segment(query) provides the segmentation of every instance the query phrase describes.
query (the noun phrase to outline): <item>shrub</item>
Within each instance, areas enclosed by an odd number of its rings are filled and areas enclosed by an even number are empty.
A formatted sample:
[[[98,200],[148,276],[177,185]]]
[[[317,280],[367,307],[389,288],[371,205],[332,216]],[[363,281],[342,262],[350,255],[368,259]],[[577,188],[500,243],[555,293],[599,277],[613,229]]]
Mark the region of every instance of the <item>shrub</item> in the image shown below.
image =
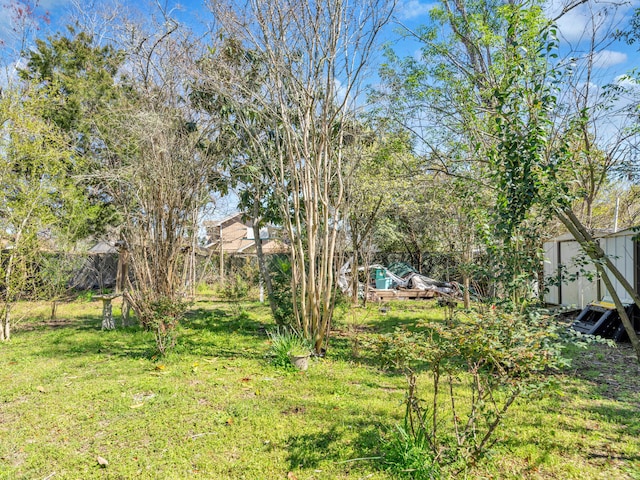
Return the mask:
[[[241,301],[247,298],[250,289],[250,285],[241,274],[237,273],[225,280],[224,284],[219,288],[219,295],[225,300],[232,304],[235,314],[239,315],[242,311]]]
[[[290,259],[277,256],[273,256],[271,260],[269,269],[272,279],[272,286],[273,290],[272,297],[276,307],[273,313],[276,324],[283,326],[291,325],[294,319],[294,308],[291,281],[292,269]]]
[[[158,353],[162,355],[166,354],[168,350],[175,346],[176,336],[176,328],[186,312],[188,307],[188,303],[167,297],[162,297],[156,300],[142,301],[137,304],[136,312],[143,327],[154,332]]]
[[[514,401],[520,396],[540,391],[551,382],[548,372],[569,364],[561,354],[565,345],[562,334],[553,317],[535,312],[527,314],[510,314],[489,308],[486,313],[470,312],[457,312],[449,324],[430,323],[420,326],[418,333],[399,329],[392,334],[380,336],[371,344],[382,366],[395,368],[403,372],[407,378],[408,388],[405,404],[405,420],[401,435],[386,445],[389,450],[405,452],[406,462],[413,464],[414,453],[423,449],[428,452],[425,462],[430,476],[436,471],[432,465],[458,473],[476,462],[496,441],[495,434]],[[420,397],[419,372],[427,372],[431,385],[426,398]],[[395,466],[403,470],[415,468],[407,464],[399,465],[396,461]]]

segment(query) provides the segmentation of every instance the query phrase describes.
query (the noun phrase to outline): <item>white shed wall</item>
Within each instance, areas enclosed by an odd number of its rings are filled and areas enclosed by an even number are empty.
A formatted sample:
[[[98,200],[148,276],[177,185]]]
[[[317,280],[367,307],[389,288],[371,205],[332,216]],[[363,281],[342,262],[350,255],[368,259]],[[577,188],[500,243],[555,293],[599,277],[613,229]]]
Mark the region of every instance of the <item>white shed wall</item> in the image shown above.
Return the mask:
[[[634,253],[634,246],[633,237],[637,234],[630,232],[629,233],[611,236],[601,239],[601,246],[611,261],[622,274],[627,281],[633,286],[635,281],[634,276],[636,261]],[[615,278],[611,275],[611,279],[615,290],[623,303],[633,303],[632,298]],[[603,300],[611,302],[612,298],[606,288],[603,288],[604,296]]]
[[[562,265],[566,276],[577,276],[574,282],[564,283],[559,287],[549,287],[544,299],[549,304],[575,305],[580,308],[584,308],[588,303],[599,300],[611,302],[611,296],[600,280],[595,280],[596,269],[591,264],[583,265],[576,265],[576,261],[582,254],[578,243],[572,240],[568,240],[566,236],[562,236],[553,241],[545,242],[544,247],[545,252],[544,273],[547,278],[557,274],[558,263]],[[633,238],[639,234],[635,231],[631,229],[598,238],[599,243],[612,262],[630,284],[636,288],[639,282],[635,275],[640,275],[638,267],[637,249]],[[622,287],[618,281],[611,276],[614,287],[623,303],[632,303],[630,296]],[[594,280],[590,281],[587,276],[579,273],[581,269],[592,273]],[[598,299],[598,282],[600,282],[601,294]],[[558,248],[560,248],[560,257],[558,260]]]
[[[579,244],[575,241],[565,241],[560,243],[560,257],[565,277],[575,278],[575,280],[567,283],[563,283],[560,287],[560,297],[562,305],[574,305],[582,310],[587,304],[598,300],[596,268],[590,263],[584,264],[584,256],[581,251]]]

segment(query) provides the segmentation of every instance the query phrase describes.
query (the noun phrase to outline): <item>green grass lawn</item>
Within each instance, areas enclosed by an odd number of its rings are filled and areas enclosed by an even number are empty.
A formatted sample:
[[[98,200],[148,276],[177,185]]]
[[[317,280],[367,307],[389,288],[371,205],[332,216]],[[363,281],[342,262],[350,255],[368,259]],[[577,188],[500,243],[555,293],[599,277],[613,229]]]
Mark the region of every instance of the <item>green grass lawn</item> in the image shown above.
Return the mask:
[[[381,455],[381,439],[403,420],[404,377],[379,370],[357,339],[404,324],[442,318],[443,312],[428,302],[397,304],[384,317],[376,308],[352,310],[337,324],[327,358],[314,360],[305,374],[273,368],[266,357],[269,345],[266,331],[272,327],[266,306],[249,302],[240,316],[229,304],[199,301],[181,328],[177,348],[165,358],[153,358],[153,336],[134,327],[101,332],[99,302],[72,302],[58,306],[58,321],[48,321],[48,304],[22,304],[16,316],[22,320],[11,341],[0,345],[0,478],[50,479],[127,478],[171,479],[194,478],[219,479],[391,479]],[[576,352],[575,367],[559,376],[560,387],[540,399],[519,400],[499,434],[500,442],[467,478],[640,479],[640,371],[628,347],[616,349],[596,346]],[[98,464],[98,455],[109,462],[105,469]]]

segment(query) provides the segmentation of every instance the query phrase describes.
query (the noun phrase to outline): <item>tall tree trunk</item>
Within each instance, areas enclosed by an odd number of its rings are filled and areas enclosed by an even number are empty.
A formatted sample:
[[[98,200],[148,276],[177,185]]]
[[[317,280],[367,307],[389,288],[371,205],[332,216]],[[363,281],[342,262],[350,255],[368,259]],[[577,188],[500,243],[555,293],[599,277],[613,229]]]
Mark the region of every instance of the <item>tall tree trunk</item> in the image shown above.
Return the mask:
[[[273,286],[271,276],[266,261],[263,250],[262,240],[260,237],[259,219],[254,215],[252,228],[256,247],[256,252],[260,273],[267,291],[267,296],[272,313],[276,319],[277,306],[273,294]]]
[[[219,269],[220,271],[219,276],[220,286],[224,286],[224,260],[223,237],[223,229],[221,224],[220,226],[219,237],[220,241],[219,254]]]
[[[0,341],[6,341],[10,340],[10,306],[7,304],[5,304],[3,314],[1,320],[3,321],[0,325]]]
[[[468,310],[471,308],[470,289],[470,280],[469,269],[473,254],[471,248],[471,242],[468,242],[468,245],[465,246],[464,253],[464,267],[462,272],[463,280],[463,298],[464,308]]]
[[[5,321],[3,335],[4,340],[10,340],[11,335],[10,334],[10,329],[11,331],[10,324],[11,326],[10,317],[10,309],[6,309],[8,310],[5,313]]]
[[[352,304],[356,306],[358,302],[359,278],[359,247],[360,247],[358,239],[357,230],[352,227],[352,246],[353,260],[351,266],[351,273]]]
[[[463,300],[464,308],[467,310],[471,308],[470,291],[470,278],[468,274],[469,273],[464,273],[463,276],[463,285],[464,289],[463,296]]]
[[[640,300],[637,294],[632,287],[606,255],[602,249],[596,242],[570,209],[565,207],[556,211],[557,215],[560,220],[564,224],[581,246],[584,252],[591,258],[607,289],[613,300],[626,332],[635,351],[638,359],[638,363],[640,363],[640,342],[636,333],[633,325],[626,312],[626,310],[612,284],[607,270],[609,270],[620,283],[640,309]]]
[[[365,253],[363,247],[369,238],[374,225],[376,217],[384,199],[384,195],[380,195],[373,209],[369,214],[363,227],[360,229],[358,218],[352,214],[349,221],[351,226],[351,232],[353,255],[353,260],[351,268],[352,274],[352,302],[354,305],[358,303],[359,287],[359,276],[360,258],[365,258]],[[366,301],[368,283],[368,277],[369,273],[368,266],[369,262],[365,261],[367,268],[363,269],[367,278],[364,295]]]
[[[5,341],[10,340],[10,327],[12,302],[14,301],[13,296],[13,287],[12,283],[13,269],[15,258],[12,252],[7,261],[7,267],[5,272],[4,285],[5,290],[4,295],[4,302],[0,327],[0,340]],[[15,246],[19,244],[21,237],[22,230],[20,230],[16,236]]]

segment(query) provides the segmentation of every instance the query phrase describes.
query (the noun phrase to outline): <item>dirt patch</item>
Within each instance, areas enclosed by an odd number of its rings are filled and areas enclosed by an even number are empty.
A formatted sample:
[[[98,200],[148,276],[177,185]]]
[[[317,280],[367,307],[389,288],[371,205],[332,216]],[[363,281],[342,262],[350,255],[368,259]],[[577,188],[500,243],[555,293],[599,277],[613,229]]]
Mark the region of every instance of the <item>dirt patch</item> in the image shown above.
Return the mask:
[[[80,323],[78,319],[60,318],[53,320],[36,320],[25,322],[19,322],[12,326],[12,330],[15,332],[20,331],[30,331],[48,329],[56,329],[68,327],[75,327]]]
[[[331,337],[336,338],[352,338],[361,334],[373,333],[376,331],[375,328],[369,325],[358,325],[349,325],[343,328],[331,329]]]
[[[306,412],[306,408],[303,406],[292,406],[281,412],[284,415],[300,414],[304,414]]]
[[[571,364],[576,376],[597,384],[601,388],[602,394],[610,398],[619,399],[622,395],[631,398],[640,398],[640,366],[632,346],[627,343],[622,343],[614,347],[598,344],[592,345],[586,350],[578,353]]]

